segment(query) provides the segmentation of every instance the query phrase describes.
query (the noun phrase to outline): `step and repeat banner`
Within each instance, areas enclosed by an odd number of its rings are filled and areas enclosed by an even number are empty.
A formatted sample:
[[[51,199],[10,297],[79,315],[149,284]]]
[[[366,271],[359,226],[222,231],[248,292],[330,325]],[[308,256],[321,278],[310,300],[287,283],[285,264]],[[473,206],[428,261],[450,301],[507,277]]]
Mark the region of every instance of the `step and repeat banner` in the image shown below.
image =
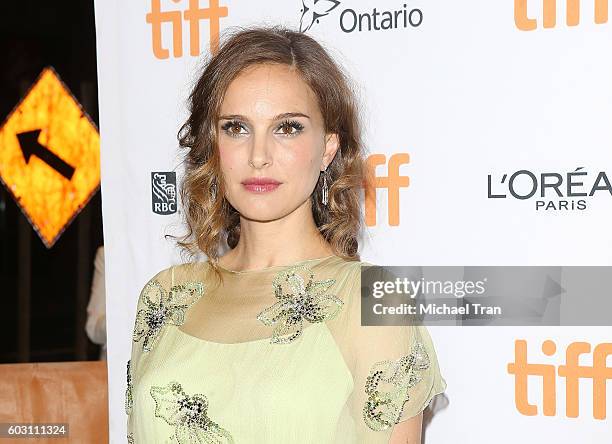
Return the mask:
[[[106,261],[110,429],[111,442],[125,442],[124,392],[137,297],[144,283],[159,270],[184,260],[167,234],[182,234],[178,192],[182,171],[176,133],[187,115],[185,101],[202,63],[202,54],[215,51],[224,31],[236,26],[282,24],[313,36],[345,67],[358,87],[365,118],[365,139],[370,163],[378,176],[376,199],[364,207],[367,225],[361,251],[363,259],[377,264],[423,266],[551,266],[612,265],[612,29],[607,0],[341,0],[144,0],[136,2],[97,0],[96,15],[101,141],[102,196]],[[612,439],[612,357],[612,326],[435,326],[429,327],[448,388],[426,410],[426,443],[503,443],[551,441],[561,443],[609,443]],[[519,292],[524,282],[509,283]]]

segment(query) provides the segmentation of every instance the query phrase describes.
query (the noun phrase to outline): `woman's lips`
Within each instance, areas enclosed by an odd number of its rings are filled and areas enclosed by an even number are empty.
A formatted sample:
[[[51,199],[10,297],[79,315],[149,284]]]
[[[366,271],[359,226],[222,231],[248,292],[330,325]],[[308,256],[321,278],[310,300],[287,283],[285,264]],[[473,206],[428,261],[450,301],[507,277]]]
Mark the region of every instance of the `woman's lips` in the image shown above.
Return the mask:
[[[243,186],[247,191],[255,193],[265,193],[273,191],[282,183],[277,180],[270,177],[250,177],[241,182]]]
[[[246,190],[257,193],[264,193],[272,191],[276,189],[281,183],[243,183],[243,186]]]

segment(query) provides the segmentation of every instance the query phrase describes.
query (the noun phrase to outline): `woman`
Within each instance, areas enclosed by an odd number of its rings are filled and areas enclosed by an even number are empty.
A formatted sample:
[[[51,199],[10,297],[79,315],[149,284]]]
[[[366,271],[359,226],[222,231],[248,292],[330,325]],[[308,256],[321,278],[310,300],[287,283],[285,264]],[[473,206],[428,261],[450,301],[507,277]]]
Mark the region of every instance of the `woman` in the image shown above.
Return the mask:
[[[207,63],[190,96],[190,116],[179,134],[180,145],[187,150],[185,175],[181,191],[189,233],[178,244],[193,252],[204,252],[208,260],[183,264],[160,271],[145,285],[139,298],[130,360],[127,367],[126,411],[131,442],[228,443],[395,443],[420,442],[422,412],[433,396],[445,389],[430,336],[424,326],[388,327],[360,327],[360,275],[362,263],[357,252],[361,224],[360,188],[366,179],[356,103],[345,74],[312,37],[279,27],[242,29],[230,36]],[[218,250],[226,241],[230,250],[220,257]]]

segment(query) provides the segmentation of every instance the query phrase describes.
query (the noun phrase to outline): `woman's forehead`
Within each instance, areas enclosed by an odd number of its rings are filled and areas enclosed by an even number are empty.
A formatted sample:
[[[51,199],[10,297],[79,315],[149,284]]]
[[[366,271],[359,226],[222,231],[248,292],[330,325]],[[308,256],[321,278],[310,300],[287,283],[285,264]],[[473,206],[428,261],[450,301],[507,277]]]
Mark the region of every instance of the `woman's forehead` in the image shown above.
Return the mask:
[[[318,110],[316,97],[310,88],[303,80],[298,72],[287,65],[277,65],[266,64],[252,66],[242,72],[231,82],[225,95],[221,108],[221,114],[232,114],[251,115],[258,118],[271,117],[284,112],[299,112],[309,115],[315,114]]]

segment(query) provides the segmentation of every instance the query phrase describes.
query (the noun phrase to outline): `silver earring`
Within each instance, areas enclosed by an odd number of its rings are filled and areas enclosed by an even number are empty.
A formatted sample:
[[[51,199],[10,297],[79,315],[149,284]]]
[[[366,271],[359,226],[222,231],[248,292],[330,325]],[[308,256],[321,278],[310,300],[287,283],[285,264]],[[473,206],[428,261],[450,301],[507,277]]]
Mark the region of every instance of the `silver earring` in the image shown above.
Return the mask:
[[[323,170],[323,178],[322,197],[322,201],[323,205],[327,206],[328,202],[328,188],[327,179],[328,173],[327,175],[327,170]]]
[[[213,183],[210,189],[210,193],[213,199],[216,199],[217,190],[217,186],[216,183]]]

